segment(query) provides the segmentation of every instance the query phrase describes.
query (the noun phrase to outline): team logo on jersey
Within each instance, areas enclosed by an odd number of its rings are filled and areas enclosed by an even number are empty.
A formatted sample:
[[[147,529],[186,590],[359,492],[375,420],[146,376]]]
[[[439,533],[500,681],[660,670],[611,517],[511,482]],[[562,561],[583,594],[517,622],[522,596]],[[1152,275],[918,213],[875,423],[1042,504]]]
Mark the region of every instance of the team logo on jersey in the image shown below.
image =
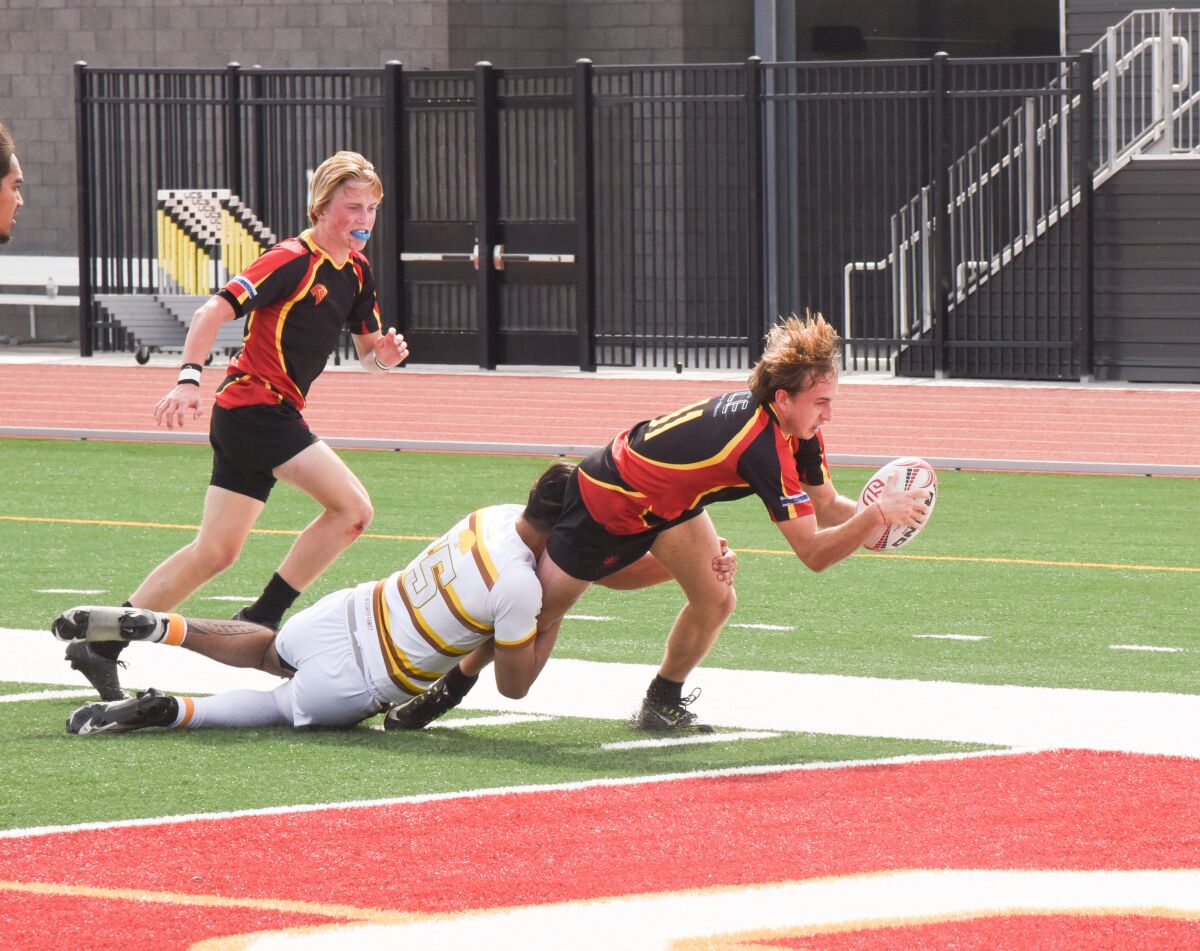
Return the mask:
[[[807,492],[803,492],[793,495],[780,497],[780,503],[785,506],[790,505],[795,505],[807,503],[811,500]]]
[[[312,293],[316,305],[320,305],[327,295],[329,291],[325,285],[318,283],[313,286]]]
[[[246,293],[248,299],[253,299],[256,295],[256,291],[253,283],[243,276],[240,275],[233,278],[232,282],[240,286]]]
[[[620,557],[617,555],[608,555],[602,561],[602,565],[607,568],[615,566],[620,561]]]

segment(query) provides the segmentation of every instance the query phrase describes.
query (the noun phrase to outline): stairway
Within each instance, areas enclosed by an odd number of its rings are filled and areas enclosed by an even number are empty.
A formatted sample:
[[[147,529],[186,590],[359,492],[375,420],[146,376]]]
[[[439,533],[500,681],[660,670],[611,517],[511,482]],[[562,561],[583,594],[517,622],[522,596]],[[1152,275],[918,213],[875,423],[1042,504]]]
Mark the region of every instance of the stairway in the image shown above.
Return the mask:
[[[1072,115],[1081,105],[1079,95],[1071,95],[1067,68],[1055,86],[1062,106],[1047,117],[1032,98],[950,165],[946,174],[944,221],[949,231],[946,245],[951,259],[941,265],[950,280],[948,312],[963,306],[1068,218],[1082,198],[1078,185],[1071,186]],[[1153,10],[1131,12],[1089,49],[1093,66],[1093,188],[1099,188],[1139,156],[1200,157],[1200,10]],[[892,339],[918,341],[933,331],[938,277],[934,272],[934,243],[938,220],[931,186],[926,186],[890,218],[890,252],[880,261],[851,261],[843,267],[844,321],[847,337],[855,337],[852,284],[855,273],[890,271],[892,284]],[[911,348],[899,343],[891,352],[891,367],[896,372]],[[996,195],[1010,202],[1004,225],[997,226]]]
[[[134,351],[139,363],[146,363],[153,352],[182,352],[192,314],[208,298],[178,295],[96,295],[95,300],[104,322],[111,326],[114,338],[121,343],[121,348]],[[218,332],[210,358],[216,355],[230,356],[241,349],[243,322],[234,319],[222,325]]]

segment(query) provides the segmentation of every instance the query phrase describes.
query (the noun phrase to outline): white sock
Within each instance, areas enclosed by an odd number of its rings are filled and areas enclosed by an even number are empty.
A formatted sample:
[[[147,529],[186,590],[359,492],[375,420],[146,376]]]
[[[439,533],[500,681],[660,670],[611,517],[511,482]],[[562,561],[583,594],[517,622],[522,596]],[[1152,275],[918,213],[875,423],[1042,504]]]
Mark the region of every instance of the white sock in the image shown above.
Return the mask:
[[[238,689],[221,693],[214,696],[197,698],[179,696],[179,714],[173,726],[191,729],[218,728],[249,728],[277,725],[292,726],[290,691],[287,696],[286,713],[278,701],[275,691],[259,691],[244,689]]]

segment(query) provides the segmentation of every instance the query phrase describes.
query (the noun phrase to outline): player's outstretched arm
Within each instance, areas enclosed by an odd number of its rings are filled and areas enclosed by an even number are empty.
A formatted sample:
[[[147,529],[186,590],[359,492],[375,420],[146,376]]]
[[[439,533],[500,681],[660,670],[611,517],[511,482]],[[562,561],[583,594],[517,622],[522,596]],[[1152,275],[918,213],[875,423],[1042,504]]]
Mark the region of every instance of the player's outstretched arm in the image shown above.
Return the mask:
[[[896,476],[890,481],[875,504],[864,508],[841,523],[827,528],[819,529],[816,516],[810,515],[776,524],[792,549],[805,565],[813,571],[822,571],[846,558],[862,545],[880,528],[881,522],[888,525],[915,527],[922,525],[929,516],[928,489],[899,489]]]
[[[220,326],[236,316],[233,308],[224,298],[215,295],[210,298],[194,313],[185,342],[182,359],[184,366],[203,367],[209,358]],[[198,419],[203,411],[203,401],[200,395],[199,371],[188,372],[188,376],[195,376],[194,382],[187,382],[183,379],[185,374],[182,370],[180,380],[156,405],[153,413],[157,424],[165,423],[169,429],[183,426],[186,418]]]
[[[803,486],[809,495],[815,510],[818,526],[823,529],[842,524],[854,515],[856,510],[855,500],[839,494],[831,483],[827,482],[816,486]]]

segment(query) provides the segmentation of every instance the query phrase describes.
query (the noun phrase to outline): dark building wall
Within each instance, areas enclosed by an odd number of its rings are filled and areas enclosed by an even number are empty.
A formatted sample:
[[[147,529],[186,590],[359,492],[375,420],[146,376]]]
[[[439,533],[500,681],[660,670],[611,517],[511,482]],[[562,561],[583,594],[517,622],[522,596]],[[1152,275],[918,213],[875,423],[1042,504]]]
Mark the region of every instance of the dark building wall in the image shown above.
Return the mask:
[[[1151,160],[1134,162],[1096,191],[1094,199],[1094,271],[1095,353],[1098,379],[1200,383],[1200,160]]]
[[[76,247],[74,97],[72,65],[81,59],[96,67],[221,67],[230,62],[276,68],[333,67],[375,67],[395,58],[409,69],[468,68],[481,59],[500,67],[566,65],[583,55],[602,63],[678,63],[742,60],[753,51],[753,1],[749,0],[325,0],[100,0],[85,4],[76,0],[21,1],[4,5],[0,42],[0,117],[13,131],[26,180],[28,201],[10,249],[13,253],[71,255]]]
[[[1065,48],[1068,53],[1076,53],[1091,46],[1104,35],[1105,31],[1135,10],[1157,8],[1155,4],[1131,2],[1131,0],[1063,0],[1065,7]]]
[[[1008,0],[1002,4],[991,0],[920,0],[903,3],[885,3],[878,0],[794,0],[796,59],[829,58],[847,59],[925,57],[939,51],[962,57],[988,57],[1022,55],[1054,55],[1058,54],[1059,0]]]

